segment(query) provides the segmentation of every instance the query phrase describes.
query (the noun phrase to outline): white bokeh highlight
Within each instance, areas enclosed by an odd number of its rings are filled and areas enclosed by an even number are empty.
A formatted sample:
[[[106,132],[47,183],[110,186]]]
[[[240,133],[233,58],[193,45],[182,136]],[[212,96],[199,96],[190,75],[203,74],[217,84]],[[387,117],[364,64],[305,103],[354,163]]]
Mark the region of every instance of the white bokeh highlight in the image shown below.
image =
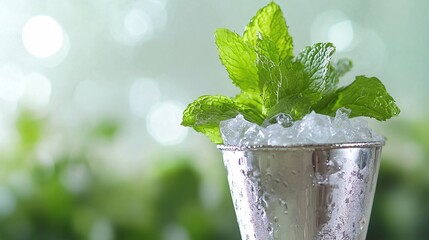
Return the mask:
[[[329,42],[333,42],[338,52],[348,49],[351,45],[353,41],[354,37],[354,32],[352,23],[350,20],[346,20],[334,24],[329,28],[328,35]]]
[[[337,10],[330,10],[317,15],[312,24],[311,29],[311,42],[315,43],[318,42],[332,42],[336,48],[337,52],[348,51],[352,50],[356,46],[357,42],[357,33],[355,24],[346,15],[341,12]]]
[[[182,113],[184,109],[179,103],[171,101],[167,101],[156,105],[152,107],[147,117],[147,129],[149,133],[159,144],[164,145],[173,145],[178,144],[184,141],[188,133],[188,129],[180,125],[182,118]]]
[[[124,20],[124,24],[125,30],[129,38],[133,39],[134,41],[138,41],[142,39],[146,36],[151,35],[153,31],[153,25],[152,20],[150,16],[140,9],[132,9],[132,10],[128,12],[125,16]]]
[[[110,17],[110,31],[114,39],[122,44],[129,45],[134,45],[146,42],[152,39],[156,33],[165,27],[167,16],[166,5],[167,1],[163,0],[140,0],[128,7],[120,9],[114,8]]]
[[[39,15],[30,18],[25,24],[22,31],[22,41],[25,48],[29,53],[35,57],[40,58],[46,58],[51,56],[55,54],[60,51],[63,46],[64,40],[64,35],[63,30],[61,26],[56,20],[49,16],[43,15]]]
[[[141,117],[145,117],[150,108],[158,102],[160,98],[161,94],[158,84],[154,80],[147,78],[139,78],[133,82],[130,88],[129,93],[129,103],[131,112],[135,115]]]

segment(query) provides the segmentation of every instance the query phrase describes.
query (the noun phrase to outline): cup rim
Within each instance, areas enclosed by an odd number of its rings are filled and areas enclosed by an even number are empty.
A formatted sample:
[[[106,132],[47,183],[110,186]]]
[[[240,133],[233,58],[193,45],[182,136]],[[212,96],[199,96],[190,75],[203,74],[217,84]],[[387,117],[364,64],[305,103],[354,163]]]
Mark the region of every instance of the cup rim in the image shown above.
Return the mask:
[[[302,144],[282,145],[278,146],[264,145],[238,146],[217,144],[217,148],[222,151],[275,151],[298,150],[319,150],[330,149],[353,148],[371,148],[382,147],[385,145],[385,141],[370,141],[366,142],[354,142],[332,143],[318,143]]]

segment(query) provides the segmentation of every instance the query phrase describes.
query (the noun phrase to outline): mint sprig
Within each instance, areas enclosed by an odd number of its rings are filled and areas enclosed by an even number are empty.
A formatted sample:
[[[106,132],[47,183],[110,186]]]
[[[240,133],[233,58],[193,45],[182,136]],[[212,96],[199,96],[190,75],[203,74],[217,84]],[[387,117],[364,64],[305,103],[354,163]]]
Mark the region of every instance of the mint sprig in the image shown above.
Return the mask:
[[[331,60],[336,48],[330,43],[317,43],[305,48],[295,57],[293,53],[293,40],[289,33],[287,25],[280,7],[276,3],[272,2],[259,11],[251,20],[242,36],[227,29],[218,29],[215,34],[220,59],[229,74],[230,79],[242,91],[236,96],[231,98],[219,95],[211,96],[202,96],[189,105],[184,112],[182,125],[191,127],[207,136],[216,144],[222,143],[219,127],[221,121],[233,118],[240,114],[248,121],[261,125],[264,121],[280,113],[289,114],[294,120],[298,120],[312,111],[323,114],[334,116],[337,110],[344,107],[351,110],[350,117],[364,116],[383,121],[399,114],[400,110],[379,79],[372,77],[359,76],[349,85],[345,87],[338,87],[339,79],[352,69],[352,61],[343,58],[335,63]]]

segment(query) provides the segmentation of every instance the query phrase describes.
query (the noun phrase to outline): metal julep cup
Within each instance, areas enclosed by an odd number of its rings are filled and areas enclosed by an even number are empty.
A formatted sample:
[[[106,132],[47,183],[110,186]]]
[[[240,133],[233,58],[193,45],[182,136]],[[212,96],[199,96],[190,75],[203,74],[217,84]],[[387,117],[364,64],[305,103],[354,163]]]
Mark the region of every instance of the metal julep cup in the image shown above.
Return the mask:
[[[271,147],[267,146],[247,147],[217,146],[223,153],[224,163],[227,170],[229,184],[242,239],[247,240],[323,240],[337,239],[342,240],[365,240],[376,186],[381,152],[384,142],[368,142],[366,143],[351,143],[312,145],[303,145],[287,147]]]

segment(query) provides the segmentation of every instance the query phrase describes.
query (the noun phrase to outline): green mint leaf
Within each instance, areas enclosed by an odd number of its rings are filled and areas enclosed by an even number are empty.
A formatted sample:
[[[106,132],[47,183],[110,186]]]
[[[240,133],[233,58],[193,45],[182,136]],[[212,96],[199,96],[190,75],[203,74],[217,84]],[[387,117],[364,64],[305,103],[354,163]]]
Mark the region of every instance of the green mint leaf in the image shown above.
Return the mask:
[[[221,144],[222,140],[219,127],[220,122],[229,119],[236,117],[240,113],[249,121],[260,124],[263,122],[264,118],[260,116],[260,114],[252,108],[250,104],[248,105],[240,103],[233,99],[220,95],[210,96],[206,95],[200,97],[190,104],[188,105],[183,114],[181,125],[194,128],[195,130],[204,134],[213,142],[217,144]]]
[[[285,98],[287,99],[291,96],[302,95],[306,95],[308,99],[313,99],[313,103],[320,99],[319,94],[315,94],[308,89],[311,83],[303,65],[297,61],[295,63],[291,57],[280,59],[280,57],[273,42],[267,37],[263,36],[257,40],[257,46],[256,50],[258,55],[257,63],[259,79],[259,86],[264,106],[269,112],[272,112],[270,108],[279,103],[279,101]]]
[[[257,40],[259,38],[259,34],[271,38],[278,50],[278,54],[280,58],[284,58],[288,56],[293,56],[293,42],[292,38],[289,34],[287,25],[281,9],[276,3],[272,2],[266,6],[258,11],[256,15],[252,18],[250,22],[247,26],[244,33],[243,38],[245,42],[252,46],[256,46]]]
[[[336,85],[335,78],[331,78],[330,69],[330,61],[332,56],[335,51],[335,48],[332,43],[318,43],[311,46],[305,48],[297,57],[297,61],[301,63],[304,67],[304,69],[311,83],[310,86],[310,91],[317,94],[319,93],[321,94]]]
[[[380,80],[375,77],[368,78],[364,76],[357,76],[354,82],[348,86],[337,90],[334,94],[329,95],[329,98],[325,107],[319,109],[320,113],[330,115],[334,115],[337,109],[344,107],[350,109],[351,111],[350,117],[365,116],[377,119],[378,120],[383,121],[399,114],[400,110],[393,99],[388,93],[385,87]]]
[[[328,78],[324,91],[323,90],[324,95],[327,95],[335,91],[339,82],[340,78],[350,71],[353,65],[351,60],[345,59],[341,59],[334,63],[330,62],[328,69]]]
[[[275,63],[279,63],[282,60],[279,54],[277,47],[270,37],[268,37],[261,34],[259,38],[258,38],[256,42],[256,46],[255,50],[257,55],[257,59],[258,61],[262,59],[267,59]]]
[[[214,96],[202,96],[197,99],[192,103],[188,105],[183,114],[182,125],[194,128],[195,130],[204,134],[213,142],[218,144],[222,143],[222,140],[219,128],[220,121],[226,120],[237,116],[239,112],[237,104],[232,100],[230,98],[219,95]]]
[[[259,94],[255,94],[251,93],[241,92],[241,93],[237,95],[234,99],[237,103],[247,107],[251,109],[254,109],[255,114],[258,113],[257,116],[253,117],[258,123],[259,124],[261,124],[265,118],[266,110],[263,105],[263,102],[261,97]]]
[[[297,120],[302,119],[305,115],[311,111],[311,107],[313,103],[313,99],[311,97],[299,95],[291,95],[289,96],[281,99],[276,105],[271,108],[267,115],[267,119],[271,118],[279,113],[283,113],[287,114],[291,116],[293,120]]]
[[[257,40],[257,45],[256,49],[257,53],[257,61],[256,65],[258,70],[259,86],[259,90],[261,94],[263,105],[266,109],[270,108],[278,102],[280,98],[280,92],[282,85],[282,73],[280,67],[280,58],[277,51],[277,48],[274,43],[267,37],[262,37]]]
[[[202,96],[189,105],[184,112],[182,125],[192,127],[197,131],[204,133],[215,143],[222,143],[219,125],[221,121],[233,118],[238,114],[242,114],[246,120],[261,125],[267,119],[271,118],[279,113],[289,114],[294,120],[298,120],[313,110],[319,113],[334,116],[337,109],[345,107],[352,110],[350,117],[366,116],[381,120],[385,120],[397,115],[401,112],[394,100],[387,92],[383,84],[376,77],[370,78],[358,76],[354,82],[348,86],[340,88],[337,86],[341,77],[351,70],[353,64],[350,60],[342,59],[336,62],[330,61],[336,48],[330,43],[318,43],[305,48],[298,56],[293,57],[293,42],[281,9],[276,3],[272,2],[257,12],[246,27],[243,37],[227,29],[218,29],[215,33],[220,60],[225,67],[233,83],[241,89],[240,94],[232,98],[221,96]]]
[[[256,54],[252,48],[244,42],[241,36],[227,29],[219,29],[215,31],[216,43],[218,47],[219,56],[222,63],[225,67],[229,74],[229,76],[235,85],[239,87],[242,91],[249,92],[258,92],[258,78],[257,69],[255,64],[256,60]]]
[[[313,84],[312,79],[310,79],[306,71],[305,66],[301,62],[297,61],[283,61],[280,66],[282,70],[282,76],[283,82],[281,91],[282,93],[281,98],[288,97],[292,95],[300,96],[304,96],[312,102],[315,103],[320,99],[320,93],[313,90],[312,85]]]

